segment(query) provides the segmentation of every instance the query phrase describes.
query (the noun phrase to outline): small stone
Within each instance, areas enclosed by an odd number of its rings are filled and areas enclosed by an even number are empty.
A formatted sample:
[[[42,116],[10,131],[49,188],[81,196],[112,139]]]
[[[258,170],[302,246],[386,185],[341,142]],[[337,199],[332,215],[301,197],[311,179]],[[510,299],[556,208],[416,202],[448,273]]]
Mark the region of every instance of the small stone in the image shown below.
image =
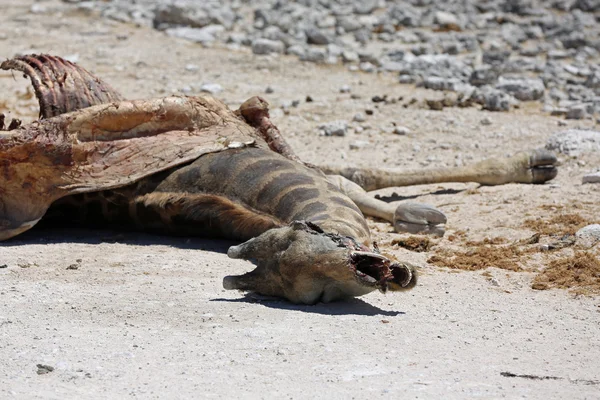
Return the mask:
[[[483,104],[483,108],[490,111],[509,111],[511,103],[516,102],[516,100],[506,93],[486,86],[486,89],[481,91],[477,96],[479,102]]]
[[[340,89],[340,93],[350,93],[351,91],[351,87],[348,85],[343,85]]]
[[[316,28],[312,28],[305,30],[305,31],[307,42],[308,44],[319,45],[326,45],[330,43],[331,39],[320,30]]]
[[[288,47],[286,51],[286,53],[290,55],[294,55],[300,58],[304,57],[306,50],[304,46],[300,45],[293,45],[289,47]]]
[[[410,133],[412,131],[408,128],[403,126],[396,126],[393,131],[394,134],[401,135],[406,135]]]
[[[460,22],[456,15],[448,12],[442,11],[436,11],[434,14],[434,23],[443,27],[448,28],[452,28],[454,27],[459,28]]]
[[[592,173],[584,175],[582,179],[582,183],[600,183],[600,171],[598,172]]]
[[[53,371],[54,371],[54,367],[47,365],[41,364],[37,364],[37,374],[40,375],[47,374]]]
[[[222,86],[216,83],[206,83],[201,85],[200,90],[202,92],[210,93],[211,94],[215,94],[219,93],[223,90]]]
[[[572,106],[567,109],[566,118],[567,119],[580,120],[586,118],[588,115],[587,106],[584,104],[578,104]]]
[[[366,117],[365,114],[361,113],[354,114],[353,121],[358,122],[362,122],[366,121]]]
[[[586,130],[569,129],[564,131],[558,132],[552,135],[548,140],[545,147],[549,150],[554,150],[569,156],[578,156],[583,153],[587,153],[600,152],[600,131]]]
[[[0,269],[4,269],[9,267],[8,266],[7,264],[2,264],[1,266],[0,264]]]
[[[364,72],[371,73],[376,71],[376,66],[369,62],[363,62],[359,64],[359,69]]]
[[[265,39],[259,38],[261,39],[255,39],[252,43],[252,50],[254,54],[261,55],[266,55],[274,53],[279,54],[283,53],[285,49],[284,43],[278,40],[273,40]]]
[[[324,136],[345,136],[347,132],[347,121],[337,120],[339,121],[334,121],[324,124],[320,125],[319,128]]]
[[[488,126],[492,124],[492,120],[488,117],[484,117],[484,118],[480,120],[480,124],[484,126]]]
[[[459,79],[453,78],[445,78],[433,76],[434,77],[426,77],[423,83],[425,88],[435,90],[441,91],[448,90],[454,91],[455,88],[461,83]]]
[[[600,224],[592,224],[584,227],[580,229],[576,232],[577,243],[582,246],[587,248],[591,247],[600,242]]]
[[[415,77],[411,75],[405,74],[401,74],[399,77],[399,83],[402,84],[411,84],[415,83]]]
[[[496,69],[486,66],[473,70],[469,79],[469,83],[472,85],[477,86],[491,85],[495,84],[499,77],[499,73]]]
[[[170,28],[165,31],[169,36],[185,39],[193,42],[200,43],[206,45],[211,43],[217,40],[215,36],[226,29],[220,25],[210,25],[202,28],[182,27]]]
[[[357,150],[365,147],[369,145],[370,144],[368,141],[358,140],[349,144],[349,148],[352,150]]]
[[[300,59],[303,61],[305,61],[317,63],[321,63],[325,61],[327,57],[327,50],[323,48],[310,47],[306,52]]]
[[[342,61],[345,63],[351,63],[358,62],[359,60],[359,56],[357,52],[346,50],[344,50],[341,55],[342,57]]]
[[[188,64],[185,66],[185,70],[191,72],[195,72],[199,70],[199,66],[198,66],[194,64]]]
[[[497,89],[510,94],[520,101],[527,101],[538,100],[543,97],[545,88],[544,82],[540,79],[509,79],[501,77],[495,89]]]
[[[267,94],[271,94],[274,93],[274,89],[270,86],[267,86],[265,90],[266,95]]]

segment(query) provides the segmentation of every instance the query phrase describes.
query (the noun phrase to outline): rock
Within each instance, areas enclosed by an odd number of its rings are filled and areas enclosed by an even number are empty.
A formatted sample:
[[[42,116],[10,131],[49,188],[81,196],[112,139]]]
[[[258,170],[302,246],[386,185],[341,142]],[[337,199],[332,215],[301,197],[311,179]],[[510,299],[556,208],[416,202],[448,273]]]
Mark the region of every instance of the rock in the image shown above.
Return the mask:
[[[570,129],[556,133],[549,138],[546,144],[545,149],[557,151],[563,154],[571,156],[577,156],[583,153],[600,151],[600,132],[591,130],[584,130]]]
[[[528,101],[537,100],[543,97],[545,89],[544,82],[540,79],[512,79],[500,77],[498,84],[496,86],[497,89],[510,94],[519,100],[524,101]]]
[[[354,114],[353,121],[358,122],[362,122],[366,121],[366,117],[365,114],[361,113]]]
[[[47,374],[54,371],[54,367],[47,365],[41,364],[37,364],[37,373],[38,375],[42,375]]]
[[[364,72],[371,73],[376,71],[376,67],[370,62],[361,62],[359,65],[359,69]]]
[[[484,117],[484,118],[480,120],[480,124],[484,126],[488,126],[492,125],[492,120],[490,118],[486,117]]]
[[[516,101],[513,97],[506,93],[490,87],[486,86],[480,91],[474,95],[474,100],[482,104],[484,109],[491,111],[507,111],[510,109],[510,105]]]
[[[223,89],[221,85],[216,83],[205,83],[201,85],[200,90],[202,92],[210,93],[211,94],[215,94],[220,93]]]
[[[316,28],[310,28],[305,30],[306,38],[308,44],[319,45],[326,45],[331,43],[331,39],[320,30]]]
[[[349,148],[352,150],[357,150],[365,147],[369,145],[370,144],[368,141],[358,140],[353,142],[352,141],[349,145]]]
[[[201,28],[211,24],[212,19],[205,10],[199,7],[195,7],[191,4],[179,3],[173,3],[165,5],[161,5],[154,10],[153,26],[159,27],[163,24],[170,25],[185,26],[193,28]]]
[[[566,115],[566,119],[571,119],[578,120],[586,118],[588,115],[588,107],[584,104],[575,104],[577,105],[570,106],[567,110]]]
[[[354,33],[354,37],[356,41],[362,44],[367,44],[371,39],[371,31],[367,29],[360,29]]]
[[[194,64],[188,64],[185,66],[185,70],[191,72],[195,72],[199,70],[199,66]]]
[[[511,52],[509,51],[487,51],[483,53],[482,60],[483,64],[489,64],[493,66],[502,64],[507,61],[510,56]]]
[[[351,91],[351,87],[348,85],[344,85],[339,89],[340,93],[350,93]]]
[[[333,121],[319,126],[319,129],[323,135],[328,136],[345,136],[347,132],[347,121],[337,120],[339,121]]]
[[[305,53],[301,58],[302,61],[305,61],[319,63],[325,62],[325,61],[327,57],[327,50],[323,48],[311,47]]]
[[[589,248],[595,245],[600,242],[600,224],[592,224],[584,227],[578,230],[575,235],[577,239],[577,244],[585,248]]]
[[[339,17],[337,20],[337,26],[342,28],[345,32],[353,32],[358,30],[362,28],[363,26],[357,18],[353,17]]]
[[[425,88],[435,90],[451,90],[453,91],[456,86],[462,82],[455,78],[444,78],[438,77],[432,76],[434,77],[426,77],[423,82]]]
[[[402,84],[411,84],[415,83],[415,77],[405,74],[401,74],[399,77],[399,83]]]
[[[166,32],[169,36],[176,37],[188,40],[193,42],[200,43],[205,45],[210,44],[216,40],[216,35],[217,35],[225,30],[224,26],[218,25],[210,25],[203,28],[180,27],[167,29]]]
[[[364,15],[372,13],[377,7],[377,6],[379,2],[378,0],[361,0],[357,2],[355,2],[354,8],[354,12],[357,14]]]
[[[445,28],[449,29],[453,28],[458,29],[460,28],[460,22],[457,16],[451,13],[443,11],[436,11],[434,14],[433,22],[438,25]]]
[[[600,183],[600,171],[597,172],[584,175],[582,179],[582,183]]]
[[[401,135],[406,135],[410,133],[412,131],[408,128],[403,126],[396,126],[393,131],[394,134]]]
[[[358,62],[359,60],[359,56],[357,52],[345,50],[341,54],[343,62],[348,63]]]
[[[274,53],[279,54],[283,53],[285,49],[285,46],[283,42],[276,40],[272,40],[260,38],[256,39],[252,42],[252,50],[254,54],[261,55],[265,55]]]
[[[423,78],[430,77],[455,78],[466,82],[473,72],[472,68],[457,58],[444,54],[437,55],[423,55],[415,57],[406,57],[402,62],[404,67],[399,72],[400,75],[409,75]]]
[[[469,83],[472,85],[477,86],[491,85],[495,84],[498,79],[499,75],[498,70],[488,66],[484,66],[486,67],[481,67],[474,70],[473,71],[469,79]]]
[[[286,51],[287,54],[294,55],[302,59],[306,53],[306,50],[304,46],[300,45],[293,45],[289,47],[288,47]]]

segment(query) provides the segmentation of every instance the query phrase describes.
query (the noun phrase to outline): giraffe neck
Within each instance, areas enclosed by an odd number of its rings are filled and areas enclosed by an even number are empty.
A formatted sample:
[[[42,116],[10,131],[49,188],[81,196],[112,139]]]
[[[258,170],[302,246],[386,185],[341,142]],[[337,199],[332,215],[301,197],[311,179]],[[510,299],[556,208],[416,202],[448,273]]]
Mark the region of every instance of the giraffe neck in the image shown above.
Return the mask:
[[[157,187],[156,191],[174,193],[208,193],[219,194],[267,215],[273,216],[283,223],[301,220],[313,222],[328,232],[352,237],[365,243],[371,242],[369,232],[365,219],[356,205],[336,187],[327,181],[324,175],[301,164],[286,158],[275,152],[260,148],[242,148],[207,154],[198,159],[191,164],[176,171]]]

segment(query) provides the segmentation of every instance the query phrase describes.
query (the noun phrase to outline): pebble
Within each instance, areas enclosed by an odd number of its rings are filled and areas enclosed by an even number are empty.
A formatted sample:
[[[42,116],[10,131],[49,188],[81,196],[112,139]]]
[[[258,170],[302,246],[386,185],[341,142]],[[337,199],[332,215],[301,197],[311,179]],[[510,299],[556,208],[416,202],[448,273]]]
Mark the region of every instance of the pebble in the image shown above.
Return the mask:
[[[600,224],[592,224],[584,227],[580,229],[576,232],[577,243],[583,247],[589,248],[600,242]]]
[[[410,133],[412,131],[408,128],[403,126],[396,126],[393,131],[394,134],[401,135],[406,135]]]
[[[588,107],[584,104],[575,104],[577,105],[570,106],[567,110],[566,115],[566,119],[576,120],[580,120],[585,118],[589,115],[588,112]]]
[[[317,63],[320,63],[325,62],[327,55],[327,50],[323,48],[314,47],[310,47],[304,54],[301,58],[301,60],[306,61]]]
[[[557,132],[550,137],[545,145],[546,149],[556,151],[569,156],[578,156],[584,153],[600,152],[600,131],[587,130],[569,129],[568,130]]]
[[[356,150],[361,149],[369,145],[370,144],[368,141],[358,140],[353,142],[352,141],[349,145],[349,148],[352,150]]]
[[[353,121],[358,122],[362,122],[366,121],[366,117],[365,114],[361,113],[356,113],[353,118]]]
[[[133,1],[127,0],[97,1],[63,0],[63,7],[91,11],[110,19],[153,27],[175,37],[180,37],[209,47],[218,43],[251,47],[253,54],[262,55],[286,53],[307,62],[322,63],[346,63],[351,71],[373,72],[382,71],[398,74],[398,82],[404,84],[423,84],[433,89],[454,91],[490,110],[505,111],[520,101],[543,101],[546,110],[558,110],[570,119],[587,119],[598,112],[600,92],[600,43],[597,38],[600,31],[596,13],[600,10],[600,2],[596,0],[559,0],[548,2],[525,0],[494,0],[483,2],[457,2],[439,3],[421,0],[403,3],[380,0],[306,0],[294,2],[260,0],[253,2],[227,0],[202,2],[183,0],[163,2],[156,0]],[[29,12],[54,12],[54,8],[40,1]],[[6,40],[11,36],[0,32],[0,40]],[[558,104],[567,99],[571,104]]]
[[[517,99],[523,101],[527,101],[538,100],[542,98],[544,94],[545,88],[544,82],[540,79],[513,79],[501,77],[500,78],[495,88],[512,95]]]
[[[480,122],[481,125],[486,126],[492,125],[492,121],[489,117],[485,117],[481,119]]]
[[[211,43],[215,41],[216,39],[215,35],[220,32],[224,31],[225,28],[219,25],[215,26],[208,26],[203,28],[181,27],[167,29],[166,32],[169,36],[185,39],[193,42],[200,43],[206,45]]]
[[[257,39],[252,42],[252,53],[259,55],[266,55],[274,53],[279,54],[283,53],[285,49],[285,46],[283,42],[277,40],[261,39]]]
[[[319,126],[319,129],[324,136],[345,136],[347,133],[348,126],[346,121],[339,120],[337,121],[333,121]]]
[[[597,172],[584,175],[582,179],[582,183],[600,183],[600,171]]]
[[[351,87],[348,85],[344,85],[339,89],[340,93],[350,93],[351,91]]]
[[[216,83],[205,83],[200,86],[200,91],[212,94],[217,94],[223,91],[223,89],[221,85]]]

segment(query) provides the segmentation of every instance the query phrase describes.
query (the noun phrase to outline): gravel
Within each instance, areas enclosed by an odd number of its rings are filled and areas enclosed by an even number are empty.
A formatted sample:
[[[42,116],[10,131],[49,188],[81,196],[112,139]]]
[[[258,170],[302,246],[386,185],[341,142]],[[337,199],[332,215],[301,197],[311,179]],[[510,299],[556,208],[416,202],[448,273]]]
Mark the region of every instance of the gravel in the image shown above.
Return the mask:
[[[594,118],[600,104],[600,25],[597,20],[600,3],[596,0],[568,0],[551,2],[507,0],[448,2],[413,1],[400,4],[390,0],[335,0],[284,2],[273,0],[242,2],[232,0],[199,2],[190,0],[164,1],[155,0],[71,1],[64,0],[66,7],[78,7],[87,12],[94,10],[107,18],[153,27],[170,35],[209,46],[231,44],[250,47],[255,55],[288,54],[306,62],[335,64],[342,63],[357,73],[397,73],[399,84],[421,84],[434,90],[457,91],[458,83],[474,85],[482,89],[475,97],[485,110],[506,111],[521,101],[543,101],[545,110],[566,110],[559,114],[571,119]],[[577,102],[569,105],[559,104],[566,99]],[[34,12],[45,12],[41,5]]]

